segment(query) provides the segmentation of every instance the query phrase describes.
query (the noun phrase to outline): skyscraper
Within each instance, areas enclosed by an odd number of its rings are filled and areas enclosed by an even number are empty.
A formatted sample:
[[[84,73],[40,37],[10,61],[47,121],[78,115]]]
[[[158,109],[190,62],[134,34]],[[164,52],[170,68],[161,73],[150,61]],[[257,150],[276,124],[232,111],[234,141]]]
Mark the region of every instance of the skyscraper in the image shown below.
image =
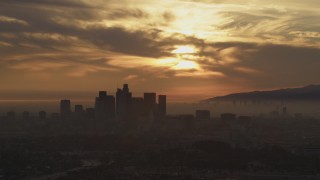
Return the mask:
[[[75,109],[74,118],[78,119],[77,120],[85,118],[84,117],[84,113],[85,115],[84,110],[82,105],[75,105]]]
[[[95,118],[98,120],[106,119],[106,100],[107,92],[105,91],[99,91],[99,95],[100,96],[96,97],[95,102]]]
[[[162,118],[166,116],[166,95],[159,95],[158,98],[158,113],[160,118]]]
[[[107,92],[105,91],[100,91],[98,97],[96,97],[95,104],[95,118],[101,120],[105,120],[114,118],[115,114],[115,100],[114,96],[107,95]]]
[[[147,116],[151,114],[155,115],[156,111],[156,93],[144,93],[144,103],[145,115],[147,115]]]
[[[71,101],[69,100],[61,100],[60,105],[60,111],[61,119],[66,119],[70,117],[71,113]]]
[[[129,90],[128,84],[124,84],[122,89],[118,88],[117,90],[116,97],[116,113],[119,118],[125,118],[130,117],[131,112],[132,94]]]
[[[106,96],[106,107],[107,119],[113,119],[115,116],[115,97],[110,95]]]

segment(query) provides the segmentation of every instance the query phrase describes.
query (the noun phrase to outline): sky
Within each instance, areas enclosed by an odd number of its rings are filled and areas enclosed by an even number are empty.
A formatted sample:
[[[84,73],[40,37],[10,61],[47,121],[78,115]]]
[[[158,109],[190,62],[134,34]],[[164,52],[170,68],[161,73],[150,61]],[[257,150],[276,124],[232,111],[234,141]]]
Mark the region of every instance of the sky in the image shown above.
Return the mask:
[[[320,2],[315,0],[204,0],[56,0],[0,0],[0,99],[45,99],[50,97],[59,98],[71,96],[88,99],[93,91],[104,90],[112,93],[124,83],[128,83],[135,96],[141,96],[142,92],[155,92],[168,95],[169,101],[191,102],[215,96],[237,92],[305,86],[311,84],[320,84],[320,22]]]

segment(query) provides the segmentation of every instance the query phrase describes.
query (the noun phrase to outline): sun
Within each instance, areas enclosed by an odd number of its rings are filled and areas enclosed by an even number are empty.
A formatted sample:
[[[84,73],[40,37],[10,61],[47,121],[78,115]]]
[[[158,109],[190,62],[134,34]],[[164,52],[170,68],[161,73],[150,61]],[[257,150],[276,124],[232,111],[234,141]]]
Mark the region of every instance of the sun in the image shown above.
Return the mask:
[[[182,70],[195,69],[199,69],[199,65],[196,63],[192,61],[180,60],[174,67],[174,69],[178,70]]]
[[[175,46],[175,48],[177,48],[170,53],[177,54],[193,54],[197,52],[196,48],[193,46],[184,45],[182,46],[178,45],[180,46]]]
[[[169,67],[174,70],[187,70],[196,69],[200,69],[200,66],[196,62],[187,60],[184,60],[176,58],[170,58],[166,59],[162,59],[157,62],[157,65],[160,66],[165,67]]]

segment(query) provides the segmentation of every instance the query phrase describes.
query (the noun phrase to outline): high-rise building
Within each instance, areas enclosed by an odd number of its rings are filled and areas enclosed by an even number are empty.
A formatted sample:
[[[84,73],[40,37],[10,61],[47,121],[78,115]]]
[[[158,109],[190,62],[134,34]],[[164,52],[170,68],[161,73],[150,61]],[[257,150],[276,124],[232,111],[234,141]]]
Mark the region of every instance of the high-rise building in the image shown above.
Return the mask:
[[[75,107],[74,118],[79,119],[83,119],[84,117],[84,113],[85,115],[84,110],[82,105],[75,105]]]
[[[100,96],[96,97],[95,102],[95,118],[98,120],[106,119],[106,100],[107,92],[105,91],[99,91],[99,95]]]
[[[124,84],[123,87],[123,92],[125,93],[129,93],[129,88],[128,84]]]
[[[156,111],[156,93],[144,93],[144,101],[145,115],[149,115],[151,114],[155,115]]]
[[[99,97],[96,97],[95,106],[95,118],[98,119],[103,120],[110,119],[114,118],[115,114],[115,100],[114,96],[107,95],[107,92],[105,91],[100,91],[99,93]]]
[[[128,84],[124,84],[122,89],[118,88],[116,94],[116,112],[117,116],[121,118],[125,118],[130,117],[131,114],[132,94],[129,90]]]
[[[160,118],[162,118],[166,116],[166,95],[159,95],[158,98],[158,113]]]
[[[65,119],[70,118],[71,112],[71,101],[69,100],[61,100],[60,105],[60,111],[61,119]]]
[[[99,91],[99,98],[105,98],[107,96],[107,92],[105,91]]]
[[[84,112],[83,107],[82,105],[75,105],[75,113],[83,113]]]
[[[110,95],[106,96],[106,107],[107,119],[113,119],[115,116],[115,97]]]

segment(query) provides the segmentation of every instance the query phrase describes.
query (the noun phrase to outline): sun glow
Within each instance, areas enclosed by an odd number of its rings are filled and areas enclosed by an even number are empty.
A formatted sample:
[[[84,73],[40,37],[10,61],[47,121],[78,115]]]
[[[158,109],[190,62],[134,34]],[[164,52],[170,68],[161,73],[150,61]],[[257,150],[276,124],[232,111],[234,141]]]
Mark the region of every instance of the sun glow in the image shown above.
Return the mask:
[[[195,62],[191,61],[183,60],[176,58],[170,58],[168,59],[164,59],[160,60],[157,64],[161,66],[170,67],[171,69],[178,70],[183,70],[200,69],[200,66]]]
[[[196,63],[192,61],[179,60],[181,61],[173,67],[175,68],[173,69],[182,70],[195,69],[199,69],[199,65]]]
[[[177,48],[171,52],[174,54],[193,54],[197,52],[196,48],[193,46],[178,46],[174,47]]]

